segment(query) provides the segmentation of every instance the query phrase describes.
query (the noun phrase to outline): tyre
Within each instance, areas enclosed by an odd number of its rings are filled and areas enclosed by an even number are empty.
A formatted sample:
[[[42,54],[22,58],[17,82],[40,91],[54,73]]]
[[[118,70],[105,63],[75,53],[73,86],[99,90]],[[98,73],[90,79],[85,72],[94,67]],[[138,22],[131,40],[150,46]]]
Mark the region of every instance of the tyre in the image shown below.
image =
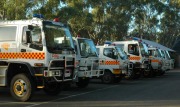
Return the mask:
[[[66,82],[68,83],[63,83],[63,91],[66,91],[71,89],[71,84],[73,83],[70,82]]]
[[[159,71],[155,74],[158,76],[164,75],[165,73],[165,71],[163,70],[157,70]]]
[[[44,92],[48,95],[54,95],[52,96],[57,95],[62,91],[63,87],[62,84],[61,84],[57,82],[53,82],[47,83],[48,82],[45,83]]]
[[[30,99],[32,96],[35,88],[34,85],[33,81],[24,74],[18,74],[14,76],[11,81],[10,86],[10,91],[11,95],[17,100],[22,101],[24,102],[25,101],[31,100]]]
[[[122,80],[122,76],[120,74],[120,77],[118,77],[114,78],[114,83],[118,83]]]
[[[103,76],[102,77],[102,82],[108,84],[112,83],[114,80],[113,74],[111,72],[107,71],[105,71]]]
[[[152,65],[148,65],[148,67],[147,68],[143,70],[143,76],[146,77],[152,77],[153,75],[153,70],[151,66]]]
[[[89,78],[83,79],[84,78],[79,78],[78,82],[76,82],[76,86],[78,86],[80,88],[84,88],[88,86],[89,82]]]
[[[153,69],[152,65],[151,68],[151,73],[150,77],[156,77],[157,70]]]
[[[164,75],[165,73],[165,71],[163,71],[162,70],[161,75]]]
[[[132,70],[128,70],[128,72],[127,76],[124,77],[129,80],[138,79],[141,77],[141,72],[133,69]]]
[[[133,70],[129,70],[128,68],[128,72],[125,77],[127,79],[132,79],[133,75],[134,75]]]

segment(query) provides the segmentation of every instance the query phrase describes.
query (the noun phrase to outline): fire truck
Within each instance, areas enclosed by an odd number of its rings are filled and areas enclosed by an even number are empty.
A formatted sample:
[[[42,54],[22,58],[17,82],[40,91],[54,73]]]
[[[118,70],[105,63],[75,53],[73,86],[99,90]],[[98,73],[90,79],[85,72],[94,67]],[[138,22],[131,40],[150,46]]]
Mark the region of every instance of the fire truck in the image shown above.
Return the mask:
[[[140,40],[150,48],[148,49],[150,54],[153,54],[150,57],[151,61],[151,65],[154,72],[155,70],[155,74],[161,75],[165,73],[165,71],[172,69],[174,65],[174,60],[172,59],[171,58],[169,54],[169,50],[170,52],[174,52],[175,51],[162,45],[158,43],[144,39],[136,38],[138,37],[133,37],[134,40]],[[158,67],[162,68],[159,70],[161,71],[157,70],[157,68],[159,69]]]
[[[161,59],[162,57],[163,63],[163,69],[162,67],[163,73],[162,74],[166,73],[164,72],[170,70],[170,66],[171,60],[167,53],[166,54],[166,50],[164,50],[160,49]]]
[[[74,43],[76,54],[76,66],[77,66],[75,70],[75,82],[77,86],[83,88],[87,86],[88,86],[89,82],[91,78],[98,78],[103,75],[103,70],[100,70],[99,67],[99,60],[95,45],[94,46],[94,42],[90,39],[78,37],[74,38],[73,37]]]
[[[153,71],[150,69],[152,69],[150,60],[149,59],[147,46],[140,41],[134,40],[127,40],[125,41],[116,41],[111,44],[115,44],[113,45],[118,46],[122,48],[127,54],[131,63],[133,63],[133,67],[132,67],[133,69],[131,70],[131,74],[129,78],[132,79],[136,79],[142,76],[140,75],[143,75],[145,77],[151,77],[153,75]]]
[[[75,61],[75,55],[73,42],[71,34],[67,26],[59,22],[47,20],[44,20],[41,16],[43,15],[34,15],[34,18],[28,20],[0,21],[0,87],[9,87],[11,95],[17,100],[21,101],[25,101],[30,100],[33,94],[36,90],[43,89],[47,94],[52,95],[57,95],[61,90],[62,86],[64,82],[72,82],[73,77],[74,73]],[[57,41],[58,38],[63,38],[62,41]]]
[[[98,54],[99,54],[100,65],[99,67],[104,70],[104,74],[101,78],[102,82],[105,83],[117,83],[121,81],[122,77],[128,75],[128,70],[127,72],[128,68],[127,70],[129,62],[129,61],[126,54],[125,53],[120,47],[106,45],[106,44],[103,46],[96,46]]]
[[[151,64],[152,68],[154,71],[155,75],[161,75],[162,74],[164,70],[163,69],[165,65],[163,63],[163,59],[161,54],[160,49],[152,47],[149,47],[148,49],[149,55],[150,61],[151,59]]]
[[[167,50],[164,51],[167,53],[167,56],[170,61],[170,65],[169,69],[174,69],[174,59],[172,59],[169,51]]]

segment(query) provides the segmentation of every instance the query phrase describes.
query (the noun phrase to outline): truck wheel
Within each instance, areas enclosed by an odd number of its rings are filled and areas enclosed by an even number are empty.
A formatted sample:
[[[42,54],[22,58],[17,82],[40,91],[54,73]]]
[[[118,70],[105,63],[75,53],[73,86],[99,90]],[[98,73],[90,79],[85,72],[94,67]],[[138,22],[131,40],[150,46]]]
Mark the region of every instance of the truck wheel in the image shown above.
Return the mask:
[[[150,77],[156,77],[156,70],[155,70],[152,68],[151,72],[152,70],[151,75]]]
[[[122,76],[120,74],[120,77],[118,77],[114,78],[114,83],[118,83],[122,80]]]
[[[131,79],[131,78],[133,74],[132,75],[133,71],[134,70],[129,70],[128,68],[128,71],[125,77],[127,79]]]
[[[137,79],[141,76],[138,77],[138,74],[136,74],[134,69],[130,70],[128,70],[128,74],[124,77],[129,80],[135,79]]]
[[[13,97],[17,100],[24,101],[28,101],[31,97],[33,93],[34,89],[34,85],[31,79],[29,78],[24,74],[19,74],[15,75],[12,79],[12,80],[10,84],[10,92]]]
[[[164,75],[165,73],[165,71],[162,71],[160,75]]]
[[[107,71],[105,71],[103,76],[102,77],[102,82],[108,84],[112,83],[114,80],[114,78],[111,72]]]
[[[79,79],[77,83],[76,81],[76,86],[78,86],[80,88],[84,88],[88,86],[89,82],[89,78],[84,79],[80,78]]]
[[[143,74],[144,77],[152,77],[153,73],[152,70],[152,68],[149,64],[147,69],[144,69]]]
[[[63,91],[66,91],[71,89],[71,84],[73,83],[70,82],[66,82],[68,83],[63,83]]]
[[[61,84],[56,82],[52,82],[48,83],[46,82],[45,84],[44,91],[46,94],[51,95],[57,95],[61,92],[63,88]]]
[[[166,73],[165,72],[164,70],[159,70],[156,72],[156,76],[160,76]]]

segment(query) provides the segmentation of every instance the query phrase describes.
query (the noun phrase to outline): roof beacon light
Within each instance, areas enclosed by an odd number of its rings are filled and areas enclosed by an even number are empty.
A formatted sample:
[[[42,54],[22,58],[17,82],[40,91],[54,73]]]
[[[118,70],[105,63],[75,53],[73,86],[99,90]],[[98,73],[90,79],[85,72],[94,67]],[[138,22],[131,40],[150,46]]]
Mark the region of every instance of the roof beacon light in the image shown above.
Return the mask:
[[[116,46],[116,44],[114,43],[110,44],[113,46]]]
[[[42,18],[43,20],[44,16],[41,14],[33,14],[33,17],[36,18]]]
[[[59,18],[56,18],[52,21],[56,22],[59,22]]]
[[[77,38],[80,38],[81,37],[80,34],[77,34]]]
[[[109,46],[113,43],[110,41],[105,41],[104,44],[104,46]]]
[[[139,41],[140,42],[142,42],[141,38]]]

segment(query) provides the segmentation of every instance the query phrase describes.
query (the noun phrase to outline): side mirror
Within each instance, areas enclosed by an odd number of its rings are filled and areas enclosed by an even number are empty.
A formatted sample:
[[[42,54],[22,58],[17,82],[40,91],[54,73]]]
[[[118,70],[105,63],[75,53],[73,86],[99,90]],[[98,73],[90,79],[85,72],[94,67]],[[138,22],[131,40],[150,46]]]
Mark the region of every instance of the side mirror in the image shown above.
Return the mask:
[[[34,28],[32,25],[28,25],[28,29],[31,30],[35,29]]]
[[[154,57],[157,57],[159,55],[155,54]]]
[[[31,43],[31,32],[30,31],[26,31],[26,38],[25,42],[26,44]]]
[[[71,41],[67,40],[62,40],[62,41],[63,46],[67,46],[71,43],[68,43]]]
[[[114,52],[115,57],[117,54],[117,52]]]
[[[145,52],[143,50],[141,54],[144,58],[145,55]]]

